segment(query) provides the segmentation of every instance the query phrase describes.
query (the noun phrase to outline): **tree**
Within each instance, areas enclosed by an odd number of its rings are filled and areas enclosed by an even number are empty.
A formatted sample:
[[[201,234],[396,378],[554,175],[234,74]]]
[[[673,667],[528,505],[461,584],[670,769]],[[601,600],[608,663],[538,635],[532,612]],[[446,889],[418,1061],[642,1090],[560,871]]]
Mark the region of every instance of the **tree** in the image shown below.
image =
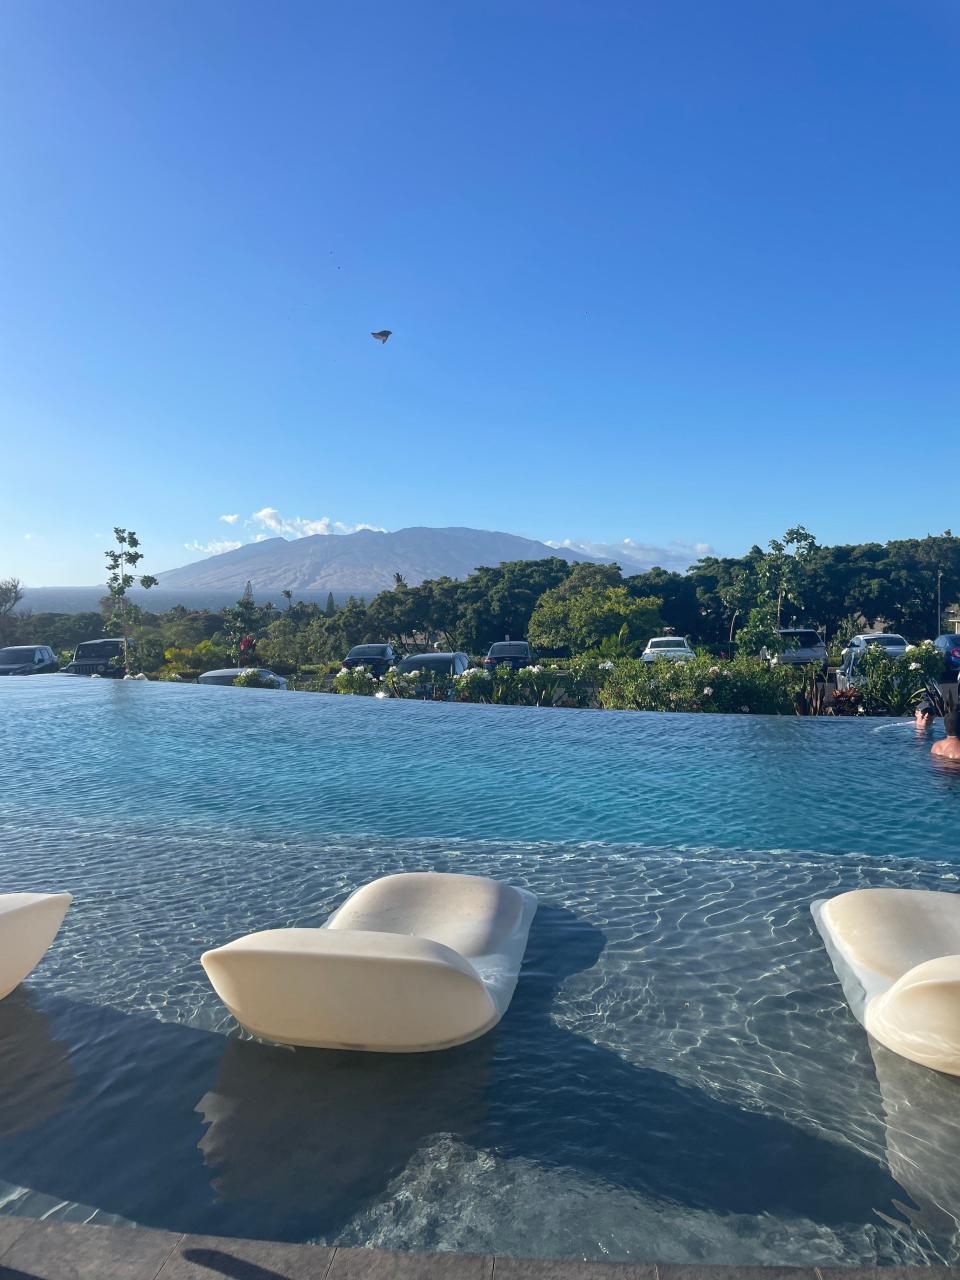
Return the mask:
[[[292,589],[282,589],[281,594],[287,603],[287,607],[288,613],[292,604],[293,594]]]
[[[757,570],[758,594],[758,606],[762,607],[767,602],[774,604],[777,629],[781,626],[783,605],[788,601],[802,608],[803,566],[816,546],[815,538],[801,525],[787,530],[782,539],[770,539],[769,551],[761,560]]]
[[[654,597],[633,597],[625,586],[588,585],[575,592],[568,592],[565,584],[541,596],[530,620],[527,636],[536,647],[580,653],[600,648],[606,642],[612,642],[619,653],[633,653],[642,648],[650,637],[664,628],[659,611],[660,600]]]
[[[14,610],[23,598],[23,587],[21,581],[13,576],[9,578],[0,580],[0,639],[6,636],[8,630],[12,627],[11,616]]]
[[[484,653],[491,643],[508,635],[518,640],[526,637],[532,613],[543,594],[564,582],[572,572],[571,564],[559,557],[550,557],[540,560],[505,562],[494,568],[482,566],[456,587],[457,613],[456,632],[459,646],[471,653]]]
[[[683,636],[698,636],[704,628],[707,611],[697,594],[697,580],[692,574],[682,574],[658,568],[654,568],[647,572],[630,576],[624,583],[632,595],[638,598],[655,597],[661,600],[660,614],[665,624],[673,633]]]
[[[263,625],[263,611],[255,603],[253,594],[252,583],[248,581],[241,597],[235,606],[224,610],[225,629],[232,655],[238,666],[244,665],[244,657],[255,657],[256,640]]]
[[[336,612],[336,604],[332,591],[328,593],[324,613],[327,618],[332,618]]]
[[[143,558],[143,554],[139,549],[140,543],[135,533],[116,526],[113,532],[119,549],[108,549],[105,553],[107,564],[107,588],[113,605],[111,622],[115,622],[119,618],[123,640],[124,668],[126,674],[130,674],[129,631],[131,623],[140,615],[127,599],[127,590],[137,582],[145,590],[157,585],[158,579],[151,575],[137,575],[132,572]]]

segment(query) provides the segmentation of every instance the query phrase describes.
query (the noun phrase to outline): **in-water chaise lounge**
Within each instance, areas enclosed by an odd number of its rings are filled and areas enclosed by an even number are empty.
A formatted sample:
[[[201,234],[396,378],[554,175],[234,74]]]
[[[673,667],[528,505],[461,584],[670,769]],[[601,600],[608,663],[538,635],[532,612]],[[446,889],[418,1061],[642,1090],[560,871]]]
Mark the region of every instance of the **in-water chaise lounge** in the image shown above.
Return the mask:
[[[72,895],[64,892],[54,894],[22,892],[0,894],[0,999],[17,987],[39,962],[54,940],[72,899]]]
[[[872,1037],[892,1051],[917,1063],[953,1075],[960,1075],[960,893],[882,888],[851,891],[811,905],[814,917],[853,1012]]]
[[[537,902],[534,894],[492,879],[459,874],[428,872],[393,874],[360,887],[320,928],[275,929],[245,936],[200,957],[206,973],[223,1002],[242,1025],[261,1038],[291,1045],[390,1052],[414,1052],[447,1048],[477,1038],[498,1023],[512,999]]]

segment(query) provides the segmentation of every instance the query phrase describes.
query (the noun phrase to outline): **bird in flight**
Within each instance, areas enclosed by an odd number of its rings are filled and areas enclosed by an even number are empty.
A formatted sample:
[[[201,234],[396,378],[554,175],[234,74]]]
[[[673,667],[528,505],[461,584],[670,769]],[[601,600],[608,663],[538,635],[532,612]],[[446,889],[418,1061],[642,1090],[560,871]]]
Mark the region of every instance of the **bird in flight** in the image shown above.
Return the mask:
[[[392,331],[386,329],[370,333],[373,338],[384,344],[391,335]]]

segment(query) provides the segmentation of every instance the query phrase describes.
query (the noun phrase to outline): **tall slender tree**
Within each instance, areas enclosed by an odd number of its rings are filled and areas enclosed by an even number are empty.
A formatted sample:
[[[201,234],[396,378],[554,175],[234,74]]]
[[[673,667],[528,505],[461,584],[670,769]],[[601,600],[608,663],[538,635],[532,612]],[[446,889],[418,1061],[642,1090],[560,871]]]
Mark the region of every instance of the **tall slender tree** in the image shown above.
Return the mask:
[[[107,566],[107,586],[112,606],[112,620],[120,623],[123,639],[123,662],[125,674],[130,674],[130,652],[129,637],[131,624],[139,615],[139,610],[127,600],[127,590],[137,582],[145,590],[157,585],[158,579],[151,575],[137,575],[133,571],[143,558],[143,554],[139,549],[140,543],[136,533],[116,526],[113,531],[119,548],[105,551]]]

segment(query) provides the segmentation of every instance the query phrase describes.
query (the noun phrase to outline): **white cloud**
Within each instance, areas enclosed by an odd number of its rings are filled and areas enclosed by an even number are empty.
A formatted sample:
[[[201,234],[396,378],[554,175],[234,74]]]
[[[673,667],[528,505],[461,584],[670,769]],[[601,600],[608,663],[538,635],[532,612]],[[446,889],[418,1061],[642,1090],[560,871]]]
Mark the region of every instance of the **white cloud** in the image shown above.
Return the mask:
[[[23,534],[23,539],[26,541],[30,541],[34,539],[34,534],[30,532]]]
[[[220,516],[219,515],[219,520],[229,525],[235,525],[239,519],[239,514],[225,514]]]
[[[226,540],[213,540],[204,545],[196,540],[184,545],[186,549],[194,553],[209,556],[221,554],[225,552],[237,549],[243,545],[240,541]]]
[[[315,535],[347,534],[361,530],[384,531],[378,527],[364,523],[349,525],[339,521],[333,521],[327,515],[314,520],[298,516],[285,518],[276,508],[265,507],[251,515],[251,522],[270,531],[273,535],[300,537]]]
[[[645,571],[653,567],[659,567],[669,570],[684,571],[699,558],[714,553],[711,544],[704,542],[689,542],[674,540],[663,546],[641,542],[629,537],[614,543],[604,543],[595,541],[566,539],[561,541],[548,541],[547,545],[560,549],[568,549],[616,561],[624,569],[625,573]]]

